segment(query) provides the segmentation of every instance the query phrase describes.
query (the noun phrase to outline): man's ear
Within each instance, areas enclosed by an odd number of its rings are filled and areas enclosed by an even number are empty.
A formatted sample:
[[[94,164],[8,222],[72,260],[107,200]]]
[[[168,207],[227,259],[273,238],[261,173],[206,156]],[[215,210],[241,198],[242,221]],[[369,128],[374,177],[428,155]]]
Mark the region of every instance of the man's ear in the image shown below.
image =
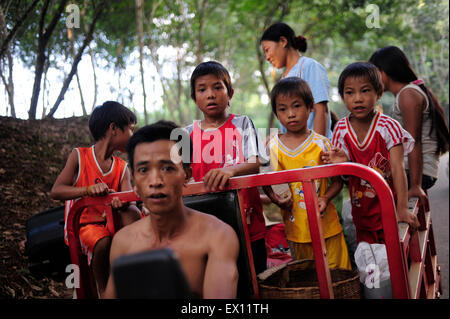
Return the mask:
[[[192,168],[190,167],[186,168],[184,168],[185,174],[185,180],[184,185],[185,187],[191,178],[192,176]]]

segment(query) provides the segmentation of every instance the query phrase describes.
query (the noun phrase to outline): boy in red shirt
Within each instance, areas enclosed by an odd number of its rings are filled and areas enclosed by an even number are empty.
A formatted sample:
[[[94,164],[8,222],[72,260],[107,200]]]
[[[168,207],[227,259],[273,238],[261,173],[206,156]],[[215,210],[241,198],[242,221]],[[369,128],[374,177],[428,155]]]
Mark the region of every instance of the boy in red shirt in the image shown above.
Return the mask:
[[[113,155],[114,150],[124,152],[129,139],[132,135],[136,121],[136,115],[118,102],[108,101],[102,105],[95,108],[90,116],[89,125],[90,132],[96,142],[93,146],[85,148],[75,148],[69,156],[65,166],[57,178],[51,190],[51,198],[59,200],[66,200],[65,241],[68,245],[66,227],[68,213],[74,202],[78,199],[85,196],[101,196],[113,192],[126,191],[131,190],[130,174],[125,161]],[[85,208],[80,217],[80,241],[83,252],[87,257],[88,263],[91,267],[96,281],[99,294],[101,295],[105,289],[109,274],[109,253],[112,236],[106,228],[106,217],[103,206]],[[119,208],[122,226],[131,223],[139,218],[139,211],[136,206],[121,207],[122,203],[115,203],[113,208]]]
[[[375,66],[369,63],[357,62],[346,67],[339,77],[338,86],[339,93],[351,114],[337,122],[333,134],[332,143],[334,147],[332,151],[324,152],[322,160],[326,163],[336,163],[349,161],[365,165],[379,172],[385,179],[391,188],[396,202],[397,216],[398,222],[407,222],[413,230],[420,226],[416,216],[408,210],[408,192],[406,175],[403,162],[403,156],[411,151],[414,145],[414,140],[408,132],[395,120],[377,111],[375,106],[384,91],[380,73]],[[352,214],[356,231],[357,242],[365,241],[369,243],[377,243],[384,244],[385,240],[381,219],[381,213],[380,200],[369,183],[357,177],[349,176],[349,186],[352,208]]]
[[[194,181],[204,181],[205,186],[213,191],[224,189],[229,177],[259,173],[258,146],[260,146],[254,125],[249,117],[236,115],[228,113],[228,106],[234,92],[228,71],[219,63],[210,61],[198,65],[191,76],[191,97],[205,116],[203,120],[198,120],[186,127],[191,137],[193,144],[192,168]],[[267,267],[267,256],[265,244],[265,236],[266,230],[258,188],[243,189],[244,201],[243,208],[246,214],[256,274],[264,271]]]

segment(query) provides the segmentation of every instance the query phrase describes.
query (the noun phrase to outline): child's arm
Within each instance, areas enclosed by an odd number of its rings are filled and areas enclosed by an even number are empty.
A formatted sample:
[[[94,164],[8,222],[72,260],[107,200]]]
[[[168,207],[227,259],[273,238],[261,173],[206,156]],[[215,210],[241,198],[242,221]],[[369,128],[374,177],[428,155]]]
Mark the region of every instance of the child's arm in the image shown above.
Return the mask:
[[[394,186],[395,190],[397,194],[397,218],[399,222],[403,221],[408,223],[413,229],[417,229],[420,225],[420,224],[416,216],[412,213],[410,211],[408,207],[408,195],[407,180],[405,171],[404,167],[403,154],[404,153],[402,143],[394,146],[389,150],[390,156],[390,162]]]
[[[114,197],[111,203],[112,207],[120,212],[122,224],[124,226],[128,225],[139,219],[141,215],[139,210],[136,206],[136,202],[122,203],[118,197]],[[128,191],[132,190],[131,181],[131,175],[129,171],[128,167],[127,167],[123,178],[118,191],[122,192],[124,191]]]
[[[350,160],[347,155],[342,149],[336,147],[332,147],[331,151],[322,152],[321,158],[325,165],[326,164],[334,164],[346,162],[350,161]]]
[[[292,211],[293,201],[292,195],[285,198],[282,198],[276,194],[273,190],[271,186],[263,186],[262,188],[264,192],[274,204],[287,211]]]
[[[342,180],[341,178],[337,177],[331,177],[332,183],[328,188],[324,195],[318,198],[319,210],[321,214],[325,212],[325,210],[329,203],[334,197],[338,195],[341,190],[343,185]]]
[[[206,188],[214,191],[219,190],[223,190],[226,184],[231,177],[235,176],[239,176],[259,173],[259,169],[260,163],[257,157],[254,156],[249,158],[247,162],[228,167],[213,169],[208,172],[203,178],[204,183]]]
[[[52,188],[50,195],[53,199],[60,200],[67,200],[81,197],[86,196],[97,196],[104,195],[108,194],[109,190],[106,184],[102,183],[91,185],[87,187],[78,187],[72,186],[79,167],[77,151],[74,149],[68,158],[65,166],[57,178]]]

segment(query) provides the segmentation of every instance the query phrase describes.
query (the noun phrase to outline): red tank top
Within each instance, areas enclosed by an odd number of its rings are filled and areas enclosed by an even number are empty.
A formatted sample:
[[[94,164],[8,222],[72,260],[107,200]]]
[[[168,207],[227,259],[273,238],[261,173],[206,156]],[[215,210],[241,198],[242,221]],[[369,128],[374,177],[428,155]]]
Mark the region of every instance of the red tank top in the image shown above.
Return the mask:
[[[120,191],[120,185],[124,176],[127,163],[119,157],[114,156],[110,170],[105,173],[102,171],[95,157],[94,146],[86,148],[76,148],[78,155],[78,160],[79,166],[77,178],[73,186],[78,187],[84,187],[95,184],[102,183],[106,183],[111,190]],[[104,206],[92,206],[83,211],[80,217],[80,224],[97,223],[105,222],[106,219]],[[66,229],[67,223],[67,216],[76,199],[66,201],[65,214],[65,238],[67,244],[67,233]]]
[[[205,132],[198,126],[198,122],[194,122],[192,126],[188,129],[193,145],[193,161],[191,165],[194,180],[198,182],[212,169],[225,167],[245,162],[244,152],[248,149],[244,142],[244,138],[241,134],[238,128],[245,129],[241,123],[244,117],[236,117],[234,114],[230,114],[229,118],[223,125],[216,129]],[[264,238],[266,231],[262,204],[260,200],[259,192],[257,188],[242,189],[243,199],[243,209],[249,217],[250,221],[248,228],[251,242]],[[204,155],[211,155],[207,162]],[[212,154],[215,151],[220,154]],[[247,117],[244,118],[250,121]]]

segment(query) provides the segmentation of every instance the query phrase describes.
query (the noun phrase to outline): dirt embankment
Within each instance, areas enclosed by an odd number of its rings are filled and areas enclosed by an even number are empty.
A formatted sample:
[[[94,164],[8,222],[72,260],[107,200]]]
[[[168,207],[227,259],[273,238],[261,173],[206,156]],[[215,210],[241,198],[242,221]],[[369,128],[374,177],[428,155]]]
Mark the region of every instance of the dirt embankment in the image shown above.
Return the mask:
[[[8,117],[0,117],[0,298],[64,298],[71,297],[70,293],[63,283],[47,278],[38,280],[31,275],[27,267],[27,258],[24,252],[25,224],[29,217],[41,211],[51,208],[61,206],[64,202],[52,200],[49,195],[52,186],[58,174],[64,166],[68,155],[74,147],[91,145],[92,141],[89,134],[87,117],[47,120],[21,120]]]

